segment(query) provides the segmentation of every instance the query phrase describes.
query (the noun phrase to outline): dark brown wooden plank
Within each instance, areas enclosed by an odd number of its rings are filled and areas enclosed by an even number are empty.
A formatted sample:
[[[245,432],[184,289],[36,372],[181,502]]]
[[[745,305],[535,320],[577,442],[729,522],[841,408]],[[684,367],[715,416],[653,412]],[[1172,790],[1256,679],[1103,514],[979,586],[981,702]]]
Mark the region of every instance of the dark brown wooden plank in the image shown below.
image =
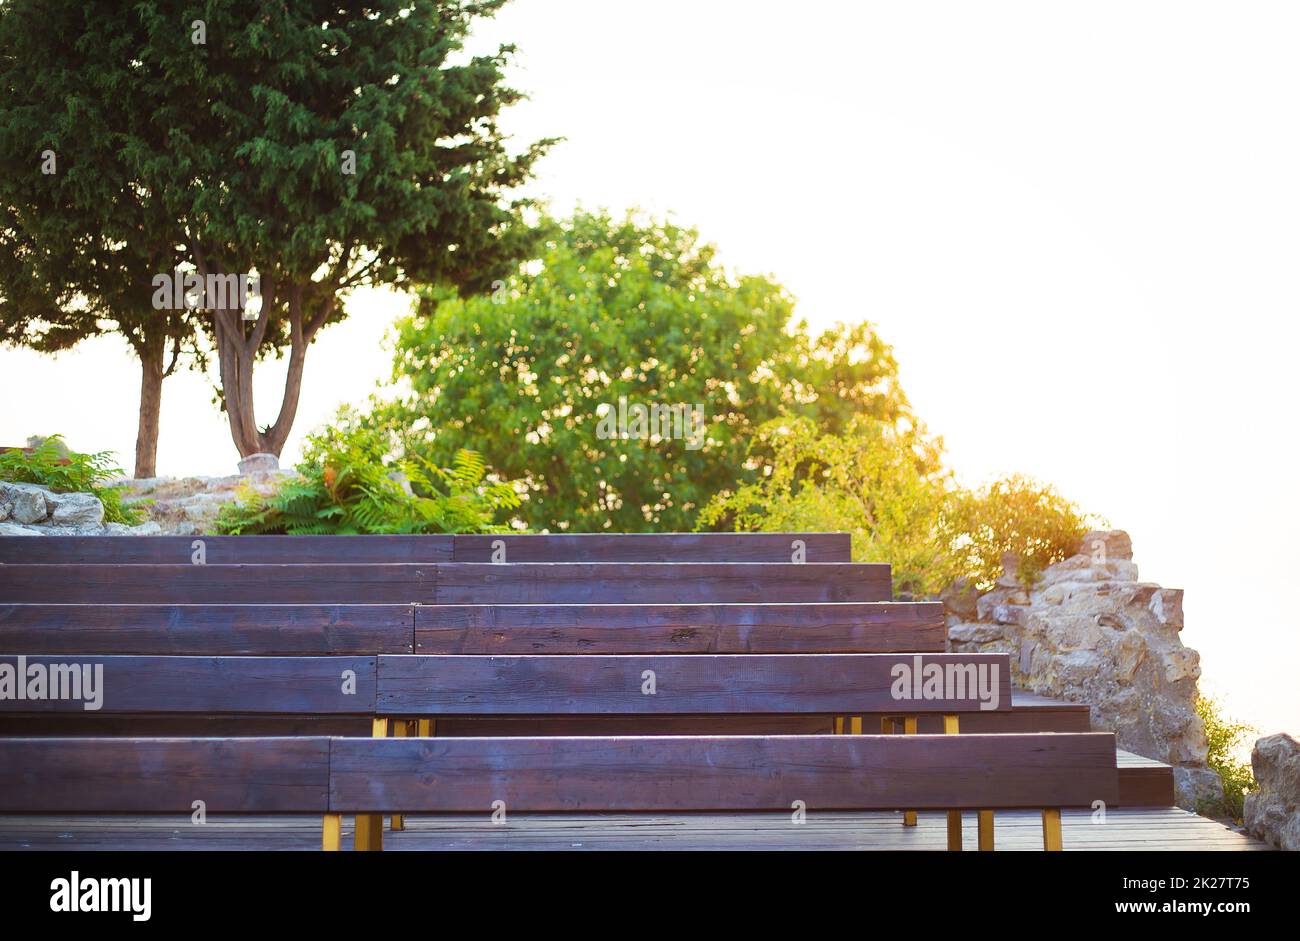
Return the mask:
[[[943,652],[946,648],[946,632],[942,604],[935,602],[910,603],[874,602],[867,603],[781,604],[431,605],[415,609],[415,653],[435,654],[708,653],[826,653]]]
[[[809,562],[851,562],[850,537],[848,533],[677,533],[597,534],[286,536],[163,536],[45,537],[37,543],[25,537],[0,537],[0,563],[87,564],[190,564],[201,540],[207,564],[377,563],[492,562],[498,542],[504,546],[507,562],[704,562],[709,561],[790,562],[798,551]]]
[[[193,813],[194,801],[203,801],[207,812],[252,813],[323,812],[326,808],[329,771],[329,739],[323,738],[216,739],[26,739],[0,739],[0,813]]]
[[[0,651],[15,653],[246,655],[325,655],[411,653],[414,615],[412,605],[207,605],[20,604],[0,606]]]
[[[800,551],[806,562],[851,562],[850,534],[841,533],[637,533],[633,534],[562,534],[458,535],[454,537],[454,562],[792,562]]]
[[[43,603],[56,596],[63,603],[180,604],[404,604],[434,600],[435,566],[410,564],[162,565],[66,565],[12,564],[0,566],[0,603]]]
[[[719,810],[787,810],[798,800],[809,809],[990,808],[1089,806],[1095,799],[1114,803],[1117,796],[1114,735],[1107,733],[1029,735],[547,738],[332,739],[330,809],[336,812],[489,812],[495,801],[504,801],[506,813]]]
[[[1117,753],[1117,762],[1119,770],[1119,802],[1122,807],[1169,807],[1176,803],[1173,769],[1168,765],[1121,749]]]
[[[456,563],[437,565],[436,604],[632,604],[665,603],[687,604],[783,602],[808,603],[887,601],[891,596],[889,566],[880,564],[828,563],[789,564],[773,563],[549,563],[496,564]]]
[[[453,536],[445,535],[224,536],[208,535],[200,536],[49,536],[38,540],[27,537],[0,537],[0,563],[57,564],[192,564],[201,541],[206,564],[341,563],[433,563],[453,560]]]
[[[834,654],[462,656],[380,656],[376,711],[390,715],[526,715],[748,713],[854,713],[898,710],[912,713],[1010,710],[1011,704],[1010,666],[1007,654]]]
[[[86,712],[67,712],[17,715],[0,712],[0,737],[28,737],[53,736],[76,737],[185,738],[352,736],[369,736],[372,730],[372,715],[217,715],[186,713],[169,715],[136,713],[127,715]]]
[[[74,657],[16,656],[4,655],[0,657],[0,713],[92,712],[109,713],[215,713],[362,714],[373,712],[376,690],[376,657],[203,657],[82,655]],[[16,698],[13,677],[27,676],[25,698]],[[40,698],[31,697],[35,677],[42,677]],[[53,698],[56,689],[63,690],[63,698]]]

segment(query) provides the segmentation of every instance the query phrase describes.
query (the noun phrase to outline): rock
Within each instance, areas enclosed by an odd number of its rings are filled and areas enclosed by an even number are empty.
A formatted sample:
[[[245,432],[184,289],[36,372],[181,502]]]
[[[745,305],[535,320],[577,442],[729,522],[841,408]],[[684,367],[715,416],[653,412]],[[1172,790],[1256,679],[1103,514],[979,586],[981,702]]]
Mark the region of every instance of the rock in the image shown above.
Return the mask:
[[[969,582],[966,577],[959,577],[940,593],[940,600],[944,605],[946,612],[966,620],[976,619],[977,615],[977,604],[979,593]]]
[[[0,522],[0,536],[39,536],[44,534],[40,530],[33,527],[26,526],[11,522]]]
[[[13,508],[12,503],[0,501],[0,522],[7,520],[11,515]]]
[[[948,631],[949,640],[954,643],[971,644],[987,643],[993,641],[1002,639],[1003,633],[999,628],[993,625],[974,623],[962,623],[949,624]]]
[[[1245,795],[1244,826],[1252,834],[1284,850],[1300,851],[1300,742],[1290,735],[1278,734],[1259,739],[1252,750],[1251,763],[1258,789]]]
[[[280,470],[278,455],[263,452],[246,456],[238,463],[239,475],[246,476],[274,472]]]
[[[128,528],[128,534],[136,536],[143,536],[158,535],[162,534],[162,528],[159,523],[152,521],[145,522]]]
[[[6,501],[12,504],[11,519],[20,524],[28,524],[42,522],[49,516],[49,509],[44,490],[33,485],[15,484],[11,483],[5,485],[8,489]]]
[[[1191,807],[1215,790],[1219,778],[1206,766],[1207,746],[1203,724],[1194,711],[1200,667],[1198,654],[1181,643],[1183,591],[1138,581],[1129,535],[1116,530],[1090,533],[1081,552],[1046,568],[1031,590],[1004,582],[976,598],[975,617],[948,609],[949,647],[964,651],[1005,650],[1010,654],[1014,683],[1031,692],[1088,705],[1094,729],[1114,731],[1120,748],[1178,767],[1178,796],[1181,805]]]
[[[1078,553],[1089,557],[1101,563],[1111,560],[1132,560],[1132,544],[1130,536],[1123,530],[1097,530],[1087,533],[1081,540]]]
[[[1179,806],[1195,812],[1199,807],[1219,805],[1223,799],[1222,783],[1217,773],[1205,767],[1184,767],[1174,766],[1173,771],[1176,799]]]
[[[1161,589],[1153,593],[1149,605],[1149,610],[1160,624],[1172,627],[1176,630],[1181,630],[1184,624],[1183,615],[1183,589]]]
[[[1003,572],[996,582],[997,587],[1014,588],[1020,587],[1022,583],[1018,575],[1019,559],[1014,553],[1008,551],[1001,556],[1000,561],[1003,568]]]
[[[51,495],[48,499],[52,507],[52,523],[59,526],[97,526],[103,523],[104,511],[103,505],[99,498],[89,493],[60,493]]]
[[[980,596],[976,602],[976,618],[982,621],[992,619],[994,609],[1009,605],[1027,605],[1030,600],[1029,594],[1021,587],[1002,586],[994,589]]]

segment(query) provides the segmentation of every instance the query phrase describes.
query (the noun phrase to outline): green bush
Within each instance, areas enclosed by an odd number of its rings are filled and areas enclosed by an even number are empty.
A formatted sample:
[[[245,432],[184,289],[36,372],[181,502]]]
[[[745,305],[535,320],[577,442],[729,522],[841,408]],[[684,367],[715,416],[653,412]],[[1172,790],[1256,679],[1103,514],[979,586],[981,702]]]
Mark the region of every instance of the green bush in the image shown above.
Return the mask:
[[[1221,703],[1212,698],[1201,695],[1196,700],[1195,709],[1204,724],[1208,747],[1207,766],[1219,775],[1223,786],[1224,797],[1221,803],[1203,802],[1197,808],[1197,812],[1210,817],[1228,817],[1240,824],[1244,814],[1244,796],[1257,787],[1250,764],[1236,757],[1236,748],[1256,729],[1225,716]]]
[[[810,420],[788,416],[762,425],[749,447],[755,462],[771,468],[758,482],[716,494],[699,515],[698,528],[726,527],[739,531],[846,531],[852,533],[854,561],[891,563],[896,596],[932,597],[961,576],[980,589],[989,589],[1000,574],[1002,554],[1012,551],[1021,559],[1017,574],[1028,583],[1047,565],[1072,555],[1087,527],[1081,512],[1049,487],[1021,477],[1010,477],[975,492],[958,489],[942,466],[942,443],[909,423],[857,418],[843,435],[821,433]]]
[[[487,479],[487,468],[479,455],[466,449],[455,453],[450,467],[437,467],[423,460],[391,456],[396,443],[380,431],[358,425],[351,413],[344,411],[336,425],[309,437],[295,475],[280,483],[269,496],[244,486],[234,502],[223,506],[214,524],[214,532],[228,534],[382,534],[499,532],[508,528],[495,522],[499,511],[515,509],[520,501],[510,484]]]
[[[103,502],[105,522],[134,525],[143,521],[139,513],[122,505],[122,493],[118,488],[101,486],[108,481],[122,476],[123,472],[112,459],[112,452],[82,453],[69,450],[57,434],[39,441],[30,453],[17,448],[0,451],[0,480],[36,484],[58,493],[86,492],[93,494]]]
[[[493,470],[519,483],[528,495],[519,514],[531,528],[587,532],[688,531],[713,493],[756,480],[758,471],[745,463],[755,428],[787,411],[812,419],[822,431],[840,433],[858,413],[891,420],[909,412],[892,353],[868,323],[816,333],[793,319],[793,301],[783,288],[767,278],[729,274],[694,230],[634,216],[579,212],[564,222],[547,221],[540,257],[496,293],[457,298],[432,288],[422,293],[417,310],[395,327],[395,381],[401,391],[393,401],[375,406],[372,420],[407,438],[405,451],[442,464],[462,447],[479,451]],[[616,407],[624,396],[630,405],[699,406],[696,444],[670,435],[650,440],[601,434],[603,407]]]
[[[966,576],[980,589],[990,588],[1003,571],[1002,557],[1009,552],[1019,559],[1016,574],[1023,584],[1032,585],[1044,568],[1075,554],[1082,536],[1089,530],[1088,521],[1075,505],[1058,494],[1053,487],[1015,474],[975,491],[954,492],[947,508],[946,528],[950,536],[952,549],[962,560],[959,564]]]
[[[701,510],[699,528],[727,527],[739,531],[849,531],[853,536],[853,559],[860,562],[888,562],[893,566],[895,594],[919,596],[935,594],[960,573],[956,559],[945,550],[939,528],[948,496],[945,473],[936,469],[938,443],[909,428],[866,418],[854,420],[845,435],[822,434],[809,419],[787,417],[762,424],[751,444],[751,453],[761,453],[770,471],[757,482],[718,494]]]

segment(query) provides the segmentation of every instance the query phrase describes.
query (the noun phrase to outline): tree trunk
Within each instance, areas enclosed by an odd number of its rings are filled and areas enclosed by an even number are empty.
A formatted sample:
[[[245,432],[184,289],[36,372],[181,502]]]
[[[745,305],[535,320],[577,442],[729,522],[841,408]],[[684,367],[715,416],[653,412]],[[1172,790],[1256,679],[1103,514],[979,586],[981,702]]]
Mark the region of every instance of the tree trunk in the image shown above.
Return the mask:
[[[158,442],[162,387],[164,378],[165,338],[151,338],[138,349],[142,370],[134,474],[135,478],[147,478],[156,476],[156,455]]]
[[[292,283],[281,286],[264,276],[263,281],[263,309],[251,332],[246,334],[238,311],[224,310],[214,312],[223,401],[229,418],[232,438],[242,458],[257,453],[280,455],[293,425],[299,400],[307,350],[315,335],[334,309],[334,299],[327,299],[310,318],[304,310],[304,285]],[[287,377],[276,422],[264,432],[257,427],[254,413],[253,372],[258,349],[267,328],[267,319],[281,294],[286,308],[284,314],[290,323],[290,351]]]

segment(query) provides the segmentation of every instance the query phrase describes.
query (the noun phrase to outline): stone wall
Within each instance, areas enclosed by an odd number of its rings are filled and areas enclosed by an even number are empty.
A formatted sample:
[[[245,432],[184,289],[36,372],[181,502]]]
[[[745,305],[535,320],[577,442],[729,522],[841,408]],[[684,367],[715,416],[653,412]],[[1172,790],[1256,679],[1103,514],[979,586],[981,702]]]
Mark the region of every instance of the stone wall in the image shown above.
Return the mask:
[[[118,523],[104,523],[104,504],[92,493],[57,493],[36,484],[0,481],[0,535],[148,535],[162,532],[157,524],[147,522],[133,527]]]
[[[1202,801],[1222,798],[1221,781],[1206,765],[1207,744],[1203,725],[1194,709],[1200,672],[1198,653],[1181,643],[1183,591],[1139,581],[1128,534],[1117,530],[1088,533],[1077,554],[1044,570],[1032,587],[1024,587],[1012,574],[1005,574],[993,589],[981,594],[956,584],[944,594],[951,651],[1008,652],[1015,685],[1038,694],[1088,704],[1093,728],[1115,732],[1120,748],[1173,765],[1179,804],[1192,810]],[[1014,572],[1014,559],[1007,559],[1008,573]]]

